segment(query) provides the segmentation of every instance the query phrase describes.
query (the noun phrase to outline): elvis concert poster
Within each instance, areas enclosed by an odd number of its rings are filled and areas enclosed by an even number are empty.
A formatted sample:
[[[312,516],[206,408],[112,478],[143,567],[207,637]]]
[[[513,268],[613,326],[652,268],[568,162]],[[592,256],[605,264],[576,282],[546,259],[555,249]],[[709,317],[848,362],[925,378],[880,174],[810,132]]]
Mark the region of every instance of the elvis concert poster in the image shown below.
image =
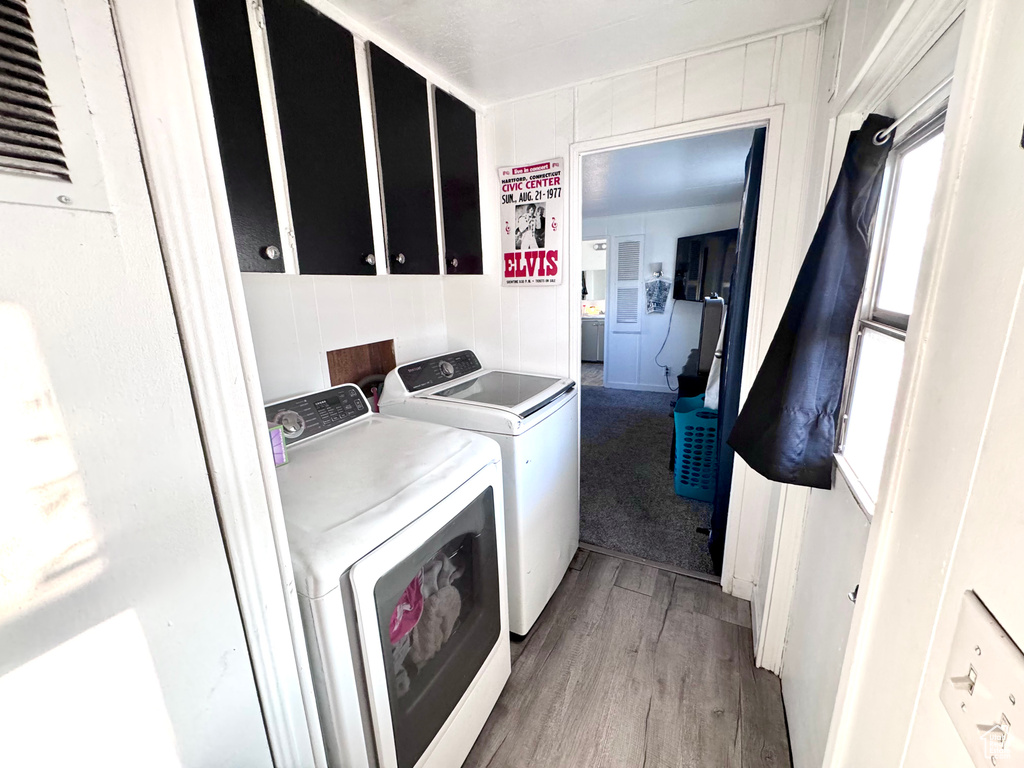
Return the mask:
[[[532,164],[499,168],[501,212],[503,267],[503,284],[508,285],[559,285],[562,281],[564,267],[562,236],[565,225],[563,214],[562,178],[563,160],[559,158]]]

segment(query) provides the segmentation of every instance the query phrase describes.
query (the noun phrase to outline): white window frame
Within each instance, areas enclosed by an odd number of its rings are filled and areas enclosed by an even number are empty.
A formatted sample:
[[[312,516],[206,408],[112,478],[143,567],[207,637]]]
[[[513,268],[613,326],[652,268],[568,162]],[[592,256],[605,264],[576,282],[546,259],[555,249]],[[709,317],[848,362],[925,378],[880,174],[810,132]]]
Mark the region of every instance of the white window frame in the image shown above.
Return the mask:
[[[860,361],[861,339],[866,329],[890,336],[905,344],[911,316],[882,309],[877,304],[887,252],[888,239],[895,208],[895,201],[903,158],[911,152],[944,131],[947,105],[943,104],[933,115],[921,121],[903,136],[896,140],[888,158],[873,234],[869,271],[862,295],[856,323],[856,331],[851,340],[843,392],[838,445],[834,454],[834,461],[861,509],[869,520],[873,518],[875,501],[844,454],[844,450],[857,371]]]

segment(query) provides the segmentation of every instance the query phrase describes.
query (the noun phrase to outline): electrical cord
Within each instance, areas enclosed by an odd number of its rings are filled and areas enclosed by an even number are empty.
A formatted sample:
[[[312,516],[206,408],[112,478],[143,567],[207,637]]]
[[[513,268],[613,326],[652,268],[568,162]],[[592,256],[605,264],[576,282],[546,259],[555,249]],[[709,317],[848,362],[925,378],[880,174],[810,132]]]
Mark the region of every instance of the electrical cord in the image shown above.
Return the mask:
[[[673,297],[672,303],[669,309],[669,322],[665,337],[661,346],[655,356],[655,364],[663,368],[666,384],[673,393],[678,392],[678,387],[672,387],[668,368],[661,363],[659,359],[667,343],[671,332],[674,315],[674,310],[675,300]]]

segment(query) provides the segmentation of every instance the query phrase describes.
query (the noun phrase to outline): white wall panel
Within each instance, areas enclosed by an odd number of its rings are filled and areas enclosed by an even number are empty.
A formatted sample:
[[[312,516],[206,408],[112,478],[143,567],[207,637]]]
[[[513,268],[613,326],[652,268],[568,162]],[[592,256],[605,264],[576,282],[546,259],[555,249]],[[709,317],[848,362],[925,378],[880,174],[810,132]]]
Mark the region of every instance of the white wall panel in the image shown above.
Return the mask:
[[[684,59],[664,64],[656,68],[656,110],[655,121],[658,126],[668,125],[681,122],[683,118],[683,104],[684,100],[686,68],[687,60]]]
[[[743,83],[741,106],[744,110],[767,106],[770,102],[772,80],[774,71],[774,61],[777,41],[773,38],[747,45],[745,53]]]
[[[500,368],[504,366],[502,347],[501,304],[503,290],[499,282],[484,276],[468,278],[472,281],[472,299],[474,334],[472,347],[485,367]]]
[[[472,348],[475,343],[473,308],[473,288],[471,280],[458,280],[450,279],[445,282],[443,294],[444,298],[448,348],[454,349]]]
[[[576,104],[575,139],[581,141],[608,136],[612,131],[613,80],[605,79],[581,85],[576,88]]]
[[[329,350],[345,348],[357,345],[359,336],[356,326],[356,320],[352,294],[351,278],[347,276],[316,276],[313,278],[316,301],[316,309],[319,319],[319,340],[322,350]],[[247,300],[249,293],[249,287],[257,280],[274,284],[274,280],[269,276],[262,278],[245,278]],[[255,309],[250,304],[249,311],[251,325],[257,321]]]
[[[864,68],[866,62],[887,28],[893,23],[897,16],[908,3],[895,0],[839,0],[832,17],[837,24],[844,25],[844,37],[841,52],[841,65],[838,90],[840,94],[847,94]]]
[[[441,353],[448,349],[450,330],[446,322],[447,293],[459,294],[458,287],[446,292],[446,284],[440,276],[382,276],[376,277],[314,276],[244,273],[242,279],[263,394],[267,402],[331,386],[325,352],[388,339],[395,340],[396,361],[404,362]],[[472,342],[472,314],[455,316],[453,327],[468,333],[467,340]],[[471,308],[467,284],[462,277],[450,281],[456,286],[466,285],[466,308]]]
[[[396,361],[400,364],[413,360],[447,351],[447,333],[445,319],[443,285],[441,276],[392,276],[389,281],[393,318]],[[336,349],[325,344],[326,349]]]
[[[350,278],[352,289],[352,303],[355,316],[355,327],[360,344],[394,338],[395,330],[389,286],[392,278],[382,280],[376,277],[355,276]]]
[[[304,338],[300,340],[292,299],[291,278],[277,275],[252,273],[246,275],[243,283],[261,384],[266,400],[273,401],[325,386],[319,355],[313,356],[307,354],[311,344],[319,342],[319,329],[304,325],[302,331]]]
[[[657,73],[656,69],[650,68],[615,77],[612,81],[612,119],[611,134],[618,135],[654,127],[656,122],[655,110]]]
[[[515,150],[517,158],[523,158],[523,162],[552,158],[555,151],[555,128],[556,94],[547,94],[518,102],[514,105],[515,129]]]
[[[393,331],[396,342],[396,357],[398,353],[398,343],[400,339],[415,339],[419,334],[418,329],[425,321],[425,309],[422,305],[420,286],[424,280],[423,276],[397,275],[388,279],[393,320]],[[443,287],[438,284],[437,289],[441,294],[443,303]]]
[[[500,276],[496,277],[500,294],[501,343],[502,357],[502,366],[510,370],[521,370],[520,316],[520,310],[519,299],[522,289],[511,287],[500,286]]]
[[[687,59],[683,114],[684,120],[693,120],[708,116],[740,111],[742,103],[745,45]]]
[[[520,369],[542,373],[556,371],[555,334],[554,322],[556,314],[557,289],[545,286],[518,288],[519,296],[519,326],[521,349]]]
[[[558,156],[568,160],[570,146],[574,140],[575,92],[571,87],[555,93],[554,156]]]
[[[802,262],[804,244],[796,242],[796,227],[806,184],[805,171],[810,133],[812,96],[817,68],[817,30],[794,32],[782,38],[778,79],[775,89],[775,100],[786,105],[782,135],[782,156],[789,160],[780,163],[776,188],[776,207],[771,234],[771,252],[786,255],[775,263],[779,266],[769,274],[761,325],[767,336],[759,347],[758,364],[763,359],[788,299],[796,272]],[[813,46],[808,40],[808,35],[813,35]]]
[[[482,178],[484,190],[494,187],[487,186],[497,180],[496,169],[501,166],[511,163],[516,156],[515,137],[515,105],[511,103],[494,107],[489,111],[486,123],[491,127],[492,145],[490,151],[494,165],[493,169],[488,169],[489,175]]]
[[[318,379],[325,387],[329,385],[329,375],[325,356],[321,353],[323,348],[313,276],[304,276],[290,281],[289,287],[296,332],[296,345],[303,369],[303,377],[308,377],[311,382]]]

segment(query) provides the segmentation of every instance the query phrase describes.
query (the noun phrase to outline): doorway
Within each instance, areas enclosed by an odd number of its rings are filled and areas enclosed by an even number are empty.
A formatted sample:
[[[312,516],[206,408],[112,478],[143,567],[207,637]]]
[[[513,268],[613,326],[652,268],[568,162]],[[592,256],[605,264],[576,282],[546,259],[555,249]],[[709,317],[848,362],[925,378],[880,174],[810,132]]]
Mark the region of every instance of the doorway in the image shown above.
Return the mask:
[[[581,307],[580,313],[581,331],[581,385],[604,387],[605,333],[605,325],[607,301],[607,278],[608,270],[607,257],[608,239],[603,238],[584,239],[582,253]]]
[[[732,340],[741,371],[745,337],[726,337],[725,319],[731,306],[738,306],[744,332],[751,287],[754,218],[747,212],[745,237],[740,233],[746,195],[757,201],[759,186],[751,192],[748,168],[753,146],[761,142],[757,163],[763,162],[764,128],[745,127],[594,152],[581,156],[580,278],[581,442],[581,539],[584,543],[686,571],[710,575],[722,574],[721,547],[712,546],[715,535],[724,540],[728,498],[719,498],[718,474],[727,490],[731,482],[731,461],[722,460],[716,432],[722,415],[729,426],[736,413],[718,414],[719,372]],[[724,514],[716,515],[716,505],[724,505]],[[738,370],[731,388],[739,388]]]

